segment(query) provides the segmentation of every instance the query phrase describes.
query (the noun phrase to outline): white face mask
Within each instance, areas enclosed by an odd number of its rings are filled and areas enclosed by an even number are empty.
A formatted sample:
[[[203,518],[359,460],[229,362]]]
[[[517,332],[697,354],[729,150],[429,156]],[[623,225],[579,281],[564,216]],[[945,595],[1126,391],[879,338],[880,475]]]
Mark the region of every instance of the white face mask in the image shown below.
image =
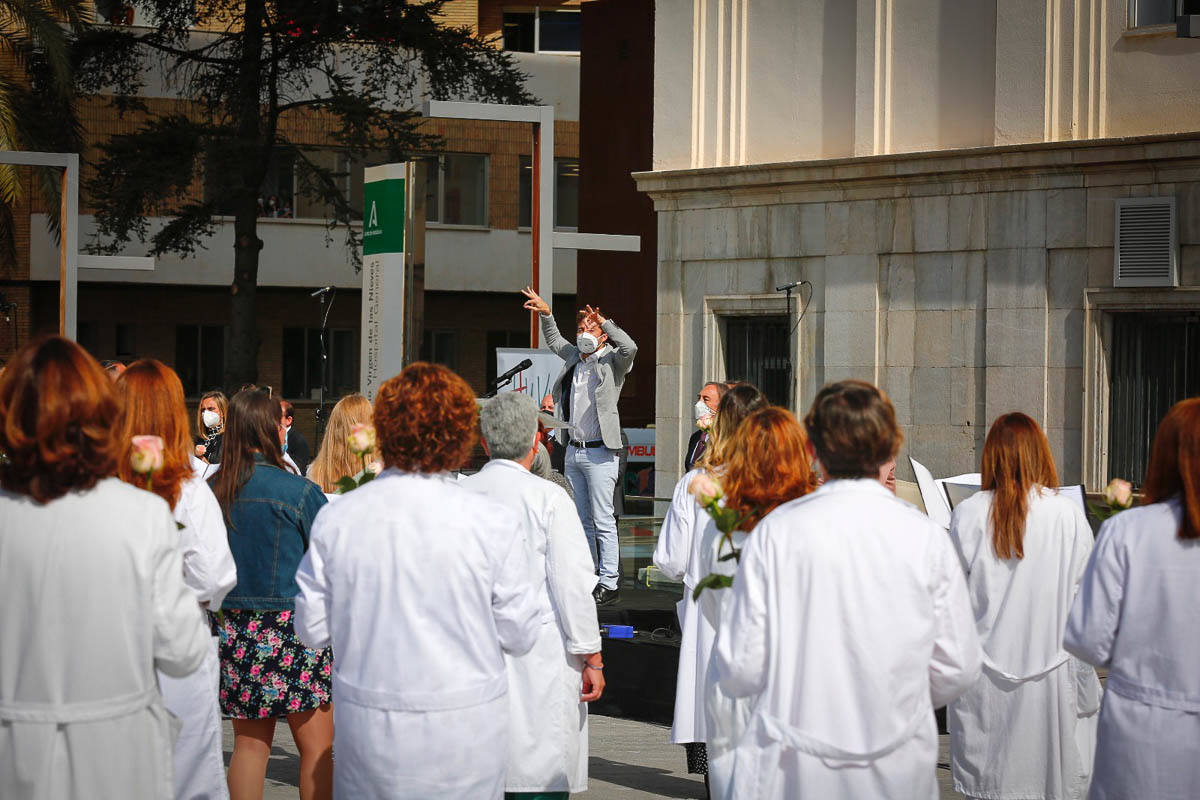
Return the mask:
[[[695,418],[697,421],[706,416],[710,416],[714,413],[703,400],[698,400],[694,407]]]
[[[577,347],[581,353],[588,355],[592,354],[598,349],[599,345],[598,339],[592,334],[586,332],[582,332],[577,335]]]
[[[202,412],[202,421],[206,428],[212,429],[218,427],[220,423],[220,416],[218,412],[209,409]]]

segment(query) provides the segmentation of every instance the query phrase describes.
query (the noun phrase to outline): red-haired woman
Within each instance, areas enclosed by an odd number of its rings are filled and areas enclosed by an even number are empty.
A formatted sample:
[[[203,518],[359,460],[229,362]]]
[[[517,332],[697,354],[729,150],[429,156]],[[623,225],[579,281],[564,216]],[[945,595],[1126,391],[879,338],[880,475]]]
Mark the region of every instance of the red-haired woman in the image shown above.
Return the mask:
[[[215,612],[238,579],[220,508],[212,491],[190,463],[191,440],[182,384],[174,371],[154,358],[134,362],[118,378],[115,385],[123,407],[115,428],[123,449],[117,461],[119,478],[138,487],[147,487],[146,477],[134,472],[132,458],[134,435],[158,435],[164,442],[163,466],[154,473],[148,488],[168,503],[180,528],[178,537],[183,556],[183,576],[201,608]],[[228,796],[222,752],[221,727],[218,701],[219,663],[216,643],[213,639],[203,667],[183,679],[159,674],[159,683],[167,708],[184,723],[174,749],[176,798],[219,798]]]
[[[982,490],[955,508],[949,531],[963,566],[983,652],[983,672],[971,688],[948,706],[948,721],[951,739],[951,768],[956,790],[970,797],[1077,798],[1086,792],[1092,763],[1100,686],[1094,669],[1069,656],[1061,647],[1066,620],[1093,545],[1092,533],[1079,502],[1057,494],[1057,474],[1046,438],[1034,420],[1020,412],[999,416],[990,429],[981,455]]]
[[[707,550],[706,568],[709,573],[735,574],[737,561],[722,558],[730,552],[730,546],[741,549],[747,537],[760,520],[780,505],[808,494],[816,488],[816,476],[812,470],[807,437],[802,426],[789,411],[777,407],[766,407],[753,413],[740,423],[726,444],[718,447],[728,453],[721,482],[727,506],[738,509],[746,518],[739,531],[732,532],[730,542],[725,542],[713,524],[707,525],[704,537]],[[732,797],[733,748],[745,730],[750,716],[751,704],[743,699],[730,697],[720,690],[715,671],[710,662],[704,683],[709,784],[714,798]],[[722,611],[730,592],[711,589],[701,592],[698,611],[718,635]]]
[[[335,793],[342,798],[453,798],[497,800],[504,794],[510,702],[504,654],[522,655],[532,648],[545,621],[530,577],[521,526],[511,510],[454,480],[450,473],[467,462],[477,439],[478,411],[474,393],[462,379],[444,367],[418,361],[381,385],[375,401],[374,422],[385,469],[376,479],[323,510],[313,531],[310,547],[296,577],[302,591],[296,602],[297,633],[311,646],[334,648]]]
[[[1200,605],[1196,600],[1200,579],[1200,397],[1178,402],[1159,424],[1143,489],[1145,506],[1120,513],[1105,522],[1068,621],[1065,648],[1087,662],[1108,668],[1107,685],[1100,714],[1095,766],[1089,799],[1136,798],[1148,800],[1182,800],[1196,797],[1200,788]]]
[[[125,445],[112,434],[120,406],[110,379],[80,347],[62,337],[31,341],[13,357],[0,380],[0,547],[0,582],[6,597],[0,605],[0,798],[172,798],[172,729],[156,684],[155,669],[179,678],[200,668],[211,646],[210,634],[192,592],[185,583],[175,523],[164,500],[113,477]]]
[[[708,572],[710,549],[718,534],[708,515],[689,491],[692,480],[707,471],[719,476],[733,452],[729,442],[738,426],[749,414],[767,405],[766,397],[758,388],[748,383],[738,383],[721,395],[715,418],[708,432],[707,448],[699,464],[683,476],[674,489],[671,503],[663,522],[653,556],[654,564],[670,579],[683,581],[684,597],[676,606],[682,636],[678,669],[671,742],[685,746],[688,773],[708,775],[704,683],[715,634],[714,624],[700,613],[692,592],[696,585]]]

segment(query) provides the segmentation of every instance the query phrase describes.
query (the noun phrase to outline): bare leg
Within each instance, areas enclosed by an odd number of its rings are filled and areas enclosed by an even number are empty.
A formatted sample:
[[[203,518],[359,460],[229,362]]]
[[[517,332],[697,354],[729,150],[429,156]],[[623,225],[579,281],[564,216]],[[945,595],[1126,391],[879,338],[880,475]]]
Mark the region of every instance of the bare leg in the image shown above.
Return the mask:
[[[286,717],[300,754],[300,774],[299,791],[301,800],[330,800],[332,793],[333,764],[332,757],[333,735],[333,717],[331,704],[327,703],[312,711],[290,714]]]
[[[264,789],[266,769],[276,724],[276,718],[261,719],[232,719],[235,741],[227,777],[231,800],[262,800]]]

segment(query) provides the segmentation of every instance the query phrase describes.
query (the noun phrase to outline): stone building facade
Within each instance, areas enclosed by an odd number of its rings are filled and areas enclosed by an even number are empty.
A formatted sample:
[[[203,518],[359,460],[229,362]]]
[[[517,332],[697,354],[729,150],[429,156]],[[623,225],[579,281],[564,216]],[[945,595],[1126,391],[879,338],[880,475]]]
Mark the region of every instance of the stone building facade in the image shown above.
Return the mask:
[[[696,390],[708,379],[736,379],[728,348],[749,346],[734,328],[756,318],[786,319],[790,403],[802,414],[822,384],[849,376],[875,382],[890,394],[907,438],[898,474],[911,480],[907,454],[942,476],[975,470],[989,424],[1003,411],[1024,410],[1045,427],[1063,481],[1099,488],[1125,463],[1112,452],[1143,447],[1154,426],[1129,431],[1122,421],[1131,406],[1114,390],[1130,324],[1152,314],[1189,324],[1200,318],[1200,133],[1200,42],[1174,39],[1173,27],[1136,25],[1134,3],[1007,0],[953,5],[930,0],[769,3],[660,1],[656,6],[655,168],[634,177],[653,200],[658,217],[657,486],[671,486],[681,471]],[[1175,285],[1117,289],[1113,268],[1117,200],[1146,197],[1174,198]],[[1191,384],[1198,393],[1199,349],[1191,351]],[[780,287],[798,281],[790,314]]]

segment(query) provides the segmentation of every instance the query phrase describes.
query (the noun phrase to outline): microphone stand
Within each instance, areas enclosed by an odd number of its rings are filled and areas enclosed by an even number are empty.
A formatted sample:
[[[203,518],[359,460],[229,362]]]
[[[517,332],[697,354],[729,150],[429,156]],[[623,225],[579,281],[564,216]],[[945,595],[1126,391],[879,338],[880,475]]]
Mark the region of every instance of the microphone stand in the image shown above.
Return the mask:
[[[493,384],[489,390],[482,395],[483,399],[491,398],[495,396],[500,389],[508,385],[513,381],[515,376],[510,376],[502,381],[498,381]]]
[[[319,391],[319,404],[315,414],[315,437],[314,448],[322,441],[326,425],[325,412],[325,404],[328,374],[326,337],[328,316],[331,310],[336,288],[332,288],[329,291],[320,291],[321,315],[321,325],[319,338],[321,350],[321,371]]]

